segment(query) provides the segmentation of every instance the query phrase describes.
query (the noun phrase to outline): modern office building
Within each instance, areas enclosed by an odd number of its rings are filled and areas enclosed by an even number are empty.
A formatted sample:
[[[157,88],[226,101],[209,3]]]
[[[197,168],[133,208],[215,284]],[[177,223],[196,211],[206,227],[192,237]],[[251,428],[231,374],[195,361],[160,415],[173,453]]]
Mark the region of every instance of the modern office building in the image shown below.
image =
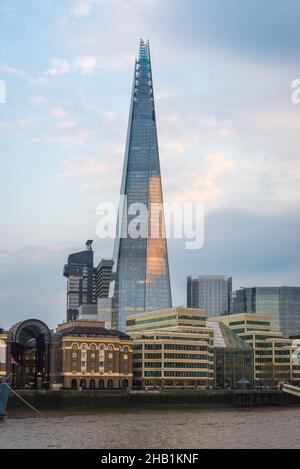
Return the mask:
[[[212,321],[207,321],[207,326],[214,331],[214,378],[215,386],[222,389],[228,388],[233,389],[244,387],[248,388],[252,388],[254,383],[254,351],[249,345],[222,322]]]
[[[248,312],[265,313],[269,315],[271,319],[271,329],[274,331],[281,331],[285,337],[300,335],[300,287],[292,287],[285,286],[281,287],[264,287],[242,288],[236,291],[233,297],[231,314]]]
[[[109,295],[110,285],[112,275],[113,261],[111,260],[106,259],[102,259],[98,265],[97,267],[96,276],[96,294],[97,298],[108,298]]]
[[[112,388],[119,389],[130,388],[132,384],[132,341],[130,337],[124,333],[116,330],[109,330],[104,327],[104,322],[98,321],[83,321],[77,320],[59,325],[55,335],[57,340],[55,340],[57,351],[56,355],[62,357],[57,362],[57,368],[54,374],[56,375],[56,382],[65,388],[101,389],[105,388],[112,389]]]
[[[206,311],[194,308],[178,307],[174,307],[150,312],[146,312],[141,315],[129,315],[126,320],[126,332],[130,334],[136,332],[174,327],[206,327],[205,312]]]
[[[229,314],[230,308],[230,301],[232,293],[232,278],[219,275],[201,275],[196,278],[187,277],[187,307],[201,308],[205,309],[207,317],[223,315]]]
[[[296,344],[291,339],[283,337],[282,333],[271,329],[271,325],[270,316],[265,314],[247,313],[242,313],[233,315],[211,318],[212,321],[222,322],[226,325],[242,339],[246,341],[250,347],[254,349],[254,381],[256,386],[274,386],[281,381],[288,381],[295,384],[300,383],[300,361],[294,360]]]
[[[92,241],[88,240],[86,243],[86,250],[71,254],[68,258],[68,262],[64,267],[63,275],[68,279],[67,286],[67,321],[77,319],[79,314],[79,309],[80,305],[95,304],[96,302],[96,269],[94,268],[93,259]]]
[[[213,330],[205,326],[205,314],[203,310],[191,309],[180,307],[133,315],[129,315],[126,320],[127,332],[133,339],[134,344],[133,361],[133,373],[134,387],[141,388],[191,388],[203,387],[208,388],[214,386],[214,377],[213,362],[214,358],[213,337]]]
[[[121,188],[120,217],[121,221],[118,227],[114,250],[114,259],[112,290],[112,321],[114,326],[121,330],[125,329],[126,317],[131,314],[171,307],[171,295],[167,248],[164,225],[164,216],[162,208],[163,199],[156,122],[150,52],[149,44],[141,40],[140,44],[139,57],[135,65],[127,138]],[[140,212],[141,207],[146,208],[148,213]],[[139,222],[135,225],[135,220],[139,214]],[[138,226],[137,231],[131,230],[134,226]]]

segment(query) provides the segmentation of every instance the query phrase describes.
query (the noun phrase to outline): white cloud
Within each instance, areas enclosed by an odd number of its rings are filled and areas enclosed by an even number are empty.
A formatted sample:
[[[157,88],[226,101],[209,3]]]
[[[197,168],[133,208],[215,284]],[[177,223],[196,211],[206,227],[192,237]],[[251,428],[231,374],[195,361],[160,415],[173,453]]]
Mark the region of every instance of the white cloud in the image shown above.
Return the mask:
[[[27,128],[32,127],[33,123],[33,119],[31,118],[24,118],[20,119],[15,120],[17,121],[4,122],[0,123],[0,130],[21,130]]]
[[[157,102],[160,101],[164,101],[170,99],[172,97],[172,93],[168,90],[164,89],[162,89],[155,92],[155,99]]]
[[[81,145],[86,144],[89,139],[94,135],[94,132],[89,130],[85,130],[69,129],[68,133],[63,131],[61,132],[55,132],[51,134],[45,139],[45,143],[55,143],[60,144],[64,146]]]
[[[31,103],[35,106],[39,106],[47,101],[47,98],[45,96],[39,95],[34,95],[36,96],[32,96],[29,98]]]
[[[54,76],[61,76],[65,75],[69,73],[71,69],[71,66],[68,60],[56,58],[53,58],[51,61],[52,67],[45,72],[45,75]]]
[[[50,112],[51,116],[52,116],[58,119],[62,119],[66,117],[68,114],[68,113],[64,108],[60,107],[54,107]]]
[[[90,14],[91,10],[91,6],[89,2],[87,1],[81,1],[76,3],[72,10],[72,15],[78,17],[87,16]]]
[[[223,191],[221,186],[217,182],[218,179],[223,173],[235,171],[236,165],[234,161],[226,158],[222,152],[213,152],[207,154],[201,163],[196,166],[192,169],[188,167],[187,171],[183,171],[183,176],[181,176],[184,181],[183,187],[177,187],[175,191],[170,194],[170,198],[178,202],[199,202],[204,203],[214,201],[220,197]]]
[[[73,61],[67,60],[68,59],[54,58],[51,61],[52,67],[44,72],[45,77],[50,76],[54,77],[55,76],[63,76],[68,74],[73,71],[78,71],[84,75],[90,74],[96,69],[100,67],[97,64],[97,58],[93,55],[89,54],[75,57]]]
[[[0,65],[0,71],[10,74],[22,77],[24,77],[27,75],[25,71],[14,67],[9,66],[6,64],[2,64],[4,65]]]
[[[107,169],[107,165],[104,165],[97,157],[88,155],[76,155],[69,160],[65,161],[63,165],[62,171],[56,176],[59,178],[67,178],[76,176],[80,176],[89,174],[94,175],[97,173],[103,172]]]
[[[87,56],[82,56],[75,58],[74,63],[75,68],[79,69],[79,71],[83,74],[91,74],[97,67],[97,60],[95,56],[89,55],[85,55]]]
[[[77,122],[75,121],[69,120],[66,120],[58,122],[57,127],[63,129],[71,129],[77,126]]]
[[[44,76],[43,76],[35,78],[29,77],[29,82],[34,85],[42,86],[46,86],[48,83],[48,78]]]

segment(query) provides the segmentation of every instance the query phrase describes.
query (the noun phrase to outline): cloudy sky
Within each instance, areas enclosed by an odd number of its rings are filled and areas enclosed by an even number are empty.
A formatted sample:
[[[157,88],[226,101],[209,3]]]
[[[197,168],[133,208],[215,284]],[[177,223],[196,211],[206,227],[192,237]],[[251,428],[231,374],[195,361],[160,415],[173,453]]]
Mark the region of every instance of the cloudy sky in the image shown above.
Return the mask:
[[[6,327],[23,318],[38,317],[53,326],[65,318],[66,284],[61,272],[69,252],[80,249],[88,238],[94,239],[95,261],[112,256],[112,242],[98,240],[96,234],[96,207],[100,202],[118,201],[134,63],[140,37],[150,40],[165,201],[201,201],[205,203],[205,245],[199,251],[186,251],[182,242],[169,242],[169,253],[174,304],[185,304],[185,279],[188,274],[232,274],[234,287],[262,285],[300,285],[299,252],[300,211],[300,105],[292,104],[292,81],[300,77],[299,47],[300,41],[300,2],[296,0],[140,0],[0,0],[0,77],[6,84],[6,104],[0,104],[1,214],[0,237],[0,325]]]

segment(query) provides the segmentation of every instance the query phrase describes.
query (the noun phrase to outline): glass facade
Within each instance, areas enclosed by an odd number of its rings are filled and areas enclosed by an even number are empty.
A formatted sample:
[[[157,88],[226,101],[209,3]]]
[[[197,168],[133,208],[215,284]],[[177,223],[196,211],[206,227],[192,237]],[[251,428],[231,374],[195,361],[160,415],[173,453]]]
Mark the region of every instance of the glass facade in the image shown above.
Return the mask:
[[[220,322],[207,321],[207,326],[213,329],[214,333],[214,363],[215,383],[217,387],[224,388],[240,388],[242,382],[247,383],[247,387],[253,387],[254,356],[253,349],[242,339],[228,327],[224,324]]]
[[[112,324],[121,330],[125,330],[126,315],[172,307],[167,248],[164,229],[164,220],[163,209],[159,214],[156,225],[158,235],[154,237],[144,236],[142,230],[146,228],[148,234],[154,223],[149,212],[153,204],[163,204],[157,133],[153,89],[149,44],[141,40],[140,46],[139,57],[135,65],[129,121],[121,189],[123,203],[120,207],[121,215],[121,223],[120,232],[118,226],[114,249],[114,260],[112,290],[113,295],[112,308]],[[140,236],[134,237],[128,235],[128,228],[137,215],[136,211],[132,216],[128,210],[133,204],[143,204],[149,209],[146,219],[141,218]]]
[[[187,278],[187,307],[201,308],[205,309],[207,317],[220,316],[229,314],[230,308],[230,301],[232,293],[232,278],[219,275],[201,275],[194,279],[190,277]]]
[[[271,321],[271,331],[281,331],[285,337],[300,335],[300,287],[291,287],[264,287],[242,288],[236,291],[234,297],[232,305],[232,314],[251,312],[262,313],[269,314]]]

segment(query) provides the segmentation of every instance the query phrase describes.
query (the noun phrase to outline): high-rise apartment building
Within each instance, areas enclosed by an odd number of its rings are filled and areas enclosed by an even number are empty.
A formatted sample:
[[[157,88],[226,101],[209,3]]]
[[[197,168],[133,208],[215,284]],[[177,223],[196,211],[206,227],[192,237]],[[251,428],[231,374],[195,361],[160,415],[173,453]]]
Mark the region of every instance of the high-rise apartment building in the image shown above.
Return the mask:
[[[230,301],[232,293],[232,278],[219,275],[201,275],[196,278],[187,277],[187,307],[200,308],[205,309],[207,317],[224,315],[229,314],[230,308]]]
[[[64,267],[63,275],[68,279],[67,286],[67,321],[77,319],[79,314],[79,308],[81,305],[94,304],[96,303],[96,270],[93,265],[93,258],[92,241],[88,240],[86,243],[86,250],[75,253],[69,255],[68,262]]]
[[[121,199],[120,210],[121,225],[116,237],[114,249],[112,316],[112,324],[119,329],[124,330],[127,315],[171,307],[171,295],[167,248],[165,235],[163,210],[156,214],[155,233],[150,232],[153,226],[152,210],[155,203],[157,208],[162,206],[163,201],[154,98],[149,44],[141,40],[140,44],[139,57],[135,64],[128,130],[121,188]],[[146,208],[147,212],[140,220],[140,235],[132,236],[130,228],[141,207]]]
[[[300,287],[294,287],[285,286],[281,287],[264,287],[242,288],[236,291],[233,295],[231,313],[233,314],[250,312],[265,313],[269,315],[271,320],[271,329],[274,331],[281,331],[285,337],[300,335]]]

